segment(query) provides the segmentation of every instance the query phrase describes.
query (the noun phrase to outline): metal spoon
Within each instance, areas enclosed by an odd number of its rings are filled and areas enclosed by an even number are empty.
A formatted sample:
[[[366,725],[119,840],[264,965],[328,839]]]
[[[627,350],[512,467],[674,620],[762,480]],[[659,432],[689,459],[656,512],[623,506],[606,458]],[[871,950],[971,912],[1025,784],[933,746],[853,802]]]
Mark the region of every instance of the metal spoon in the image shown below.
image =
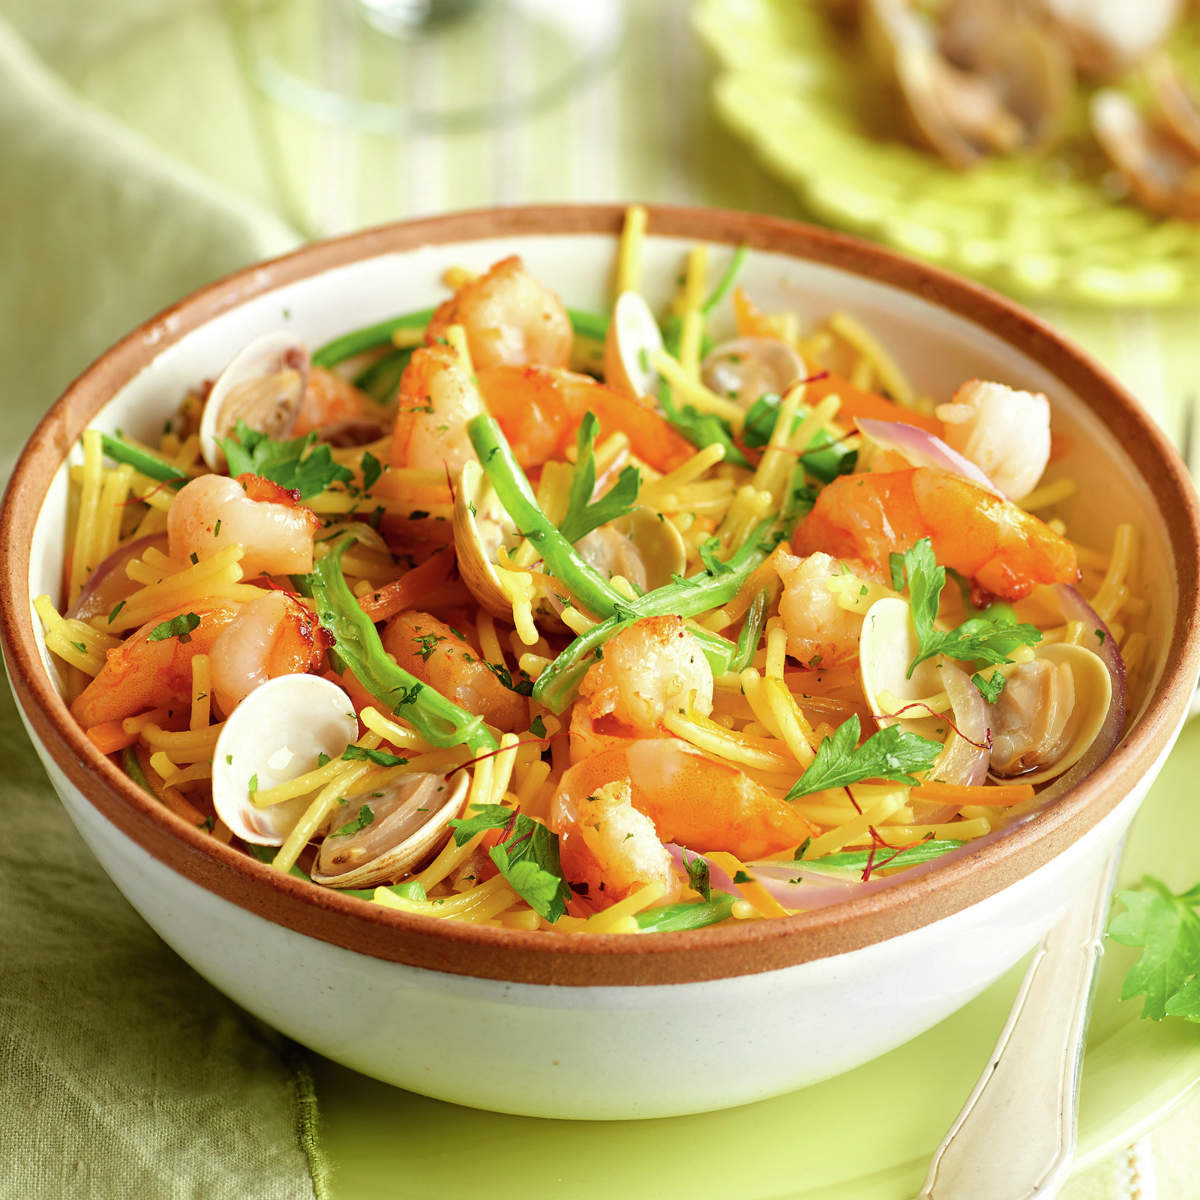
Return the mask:
[[[1039,945],[983,1074],[934,1155],[918,1200],[1017,1200],[1055,1196],[1070,1172],[1075,1148],[1081,1066],[1097,963],[1103,951],[1103,937],[1120,847],[1093,881],[1071,904]]]

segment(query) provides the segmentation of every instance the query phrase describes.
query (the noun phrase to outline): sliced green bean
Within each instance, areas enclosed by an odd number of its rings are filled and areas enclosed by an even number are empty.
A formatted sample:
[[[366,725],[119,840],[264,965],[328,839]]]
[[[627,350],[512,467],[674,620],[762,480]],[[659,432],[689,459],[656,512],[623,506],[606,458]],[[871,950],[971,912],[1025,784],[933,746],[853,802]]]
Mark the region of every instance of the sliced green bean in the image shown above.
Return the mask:
[[[133,446],[117,436],[101,433],[101,442],[105,454],[118,462],[130,465],[146,476],[168,484],[174,488],[182,487],[190,478],[186,473],[155,455],[139,447]]]
[[[353,330],[326,343],[313,352],[311,359],[314,366],[327,368],[379,346],[391,342],[393,334],[401,330],[425,329],[433,315],[434,309],[422,309],[378,322],[372,325]]]
[[[353,380],[354,385],[372,397],[380,406],[391,400],[397,389],[415,348],[397,348],[386,354],[362,370]]]
[[[667,932],[684,931],[704,927],[729,918],[736,897],[714,890],[709,901],[684,902],[647,909],[635,915],[640,932]]]

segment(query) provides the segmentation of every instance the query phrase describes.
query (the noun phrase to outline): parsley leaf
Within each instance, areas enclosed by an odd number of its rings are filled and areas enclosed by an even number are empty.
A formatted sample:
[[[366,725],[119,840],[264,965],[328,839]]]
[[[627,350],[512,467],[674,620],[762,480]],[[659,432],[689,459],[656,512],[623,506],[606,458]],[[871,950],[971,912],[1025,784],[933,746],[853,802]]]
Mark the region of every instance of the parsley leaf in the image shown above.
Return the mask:
[[[348,745],[341,756],[343,760],[352,761],[356,760],[367,761],[386,767],[405,765],[409,759],[382,750],[352,745]]]
[[[301,437],[287,441],[276,441],[265,434],[248,427],[244,421],[238,420],[234,437],[217,439],[227,457],[230,475],[252,474],[268,479],[283,487],[297,491],[302,499],[317,495],[334,482],[349,482],[353,477],[352,471],[333,461],[329,445],[323,444],[305,454],[316,439],[316,434],[311,432]]]
[[[930,539],[923,538],[902,555],[893,554],[890,561],[893,583],[898,588],[906,578],[910,596],[910,609],[920,648],[907,669],[909,678],[919,663],[940,654],[963,661],[993,664],[1010,662],[1010,653],[1021,646],[1034,644],[1042,639],[1041,633],[1032,625],[1016,622],[1010,607],[999,605],[965,621],[952,631],[938,631],[934,627],[946,578],[946,569],[937,564]]]
[[[612,488],[595,502],[591,500],[596,480],[594,445],[599,429],[599,420],[590,412],[583,417],[577,436],[577,458],[570,487],[567,512],[558,529],[568,541],[574,543],[594,529],[629,513],[635,504],[640,486],[640,470],[629,465],[622,470]]]
[[[1007,681],[1005,676],[999,672],[995,672],[987,678],[978,673],[972,675],[971,680],[985,700],[991,703],[995,703],[1004,688]]]
[[[329,835],[335,837],[349,836],[362,830],[374,821],[375,815],[369,805],[364,803],[359,809],[355,819],[343,825]]]
[[[918,782],[911,772],[928,770],[942,749],[942,744],[901,729],[899,725],[886,726],[860,744],[861,727],[858,715],[853,715],[822,741],[812,762],[784,797],[790,801],[817,791],[844,786],[867,779],[887,779],[914,785]]]
[[[664,383],[660,389],[660,402],[666,419],[687,441],[700,448],[704,448],[713,443],[721,444],[726,450],[722,462],[749,467],[749,461],[734,441],[730,425],[715,414],[700,411],[692,405],[676,406],[670,398],[669,387]]]
[[[201,619],[195,612],[188,612],[158,624],[147,636],[147,641],[152,642],[164,641],[174,637],[178,638],[180,642],[185,644],[191,640],[191,633],[201,624]]]
[[[1110,921],[1108,933],[1113,940],[1125,945],[1143,947],[1143,952],[1125,979],[1121,994],[1122,1000],[1144,993],[1142,1017],[1159,1021],[1168,1015],[1177,1015],[1192,1021],[1200,1021],[1200,917],[1195,910],[1200,904],[1200,885],[1180,894],[1174,894],[1159,880],[1147,877],[1142,882],[1142,890],[1119,892],[1116,897],[1126,909]]]
[[[532,680],[526,677],[514,682],[511,673],[506,666],[481,659],[481,663],[496,676],[504,686],[518,694],[527,696],[532,695],[534,685]]]
[[[701,560],[707,572],[714,577],[724,574],[732,573],[734,569],[726,562],[716,558],[716,552],[719,548],[719,539],[713,535],[700,544],[698,550]]]
[[[539,739],[545,739],[547,736],[547,729],[543,718],[540,714],[535,716],[529,728],[529,732]]]
[[[553,923],[565,913],[570,892],[563,878],[559,856],[558,836],[538,821],[501,805],[481,805],[474,808],[472,817],[451,821],[456,845],[463,845],[479,832],[495,828],[506,829],[506,837],[489,851],[489,856],[510,885],[543,918]]]
[[[368,493],[381,476],[383,468],[381,462],[368,451],[363,453],[361,461],[361,468],[363,479],[363,490]]]

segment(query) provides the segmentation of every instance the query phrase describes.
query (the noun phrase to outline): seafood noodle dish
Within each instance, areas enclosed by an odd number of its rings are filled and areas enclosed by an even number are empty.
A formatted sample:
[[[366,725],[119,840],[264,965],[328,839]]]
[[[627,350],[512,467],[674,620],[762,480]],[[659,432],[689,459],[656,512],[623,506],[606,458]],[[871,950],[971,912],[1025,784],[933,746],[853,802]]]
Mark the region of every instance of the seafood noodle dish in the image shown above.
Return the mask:
[[[646,212],[627,213],[608,312],[581,311],[513,256],[477,275],[449,260],[431,304],[311,347],[286,328],[263,333],[192,386],[161,430],[87,429],[74,456],[62,593],[34,601],[69,709],[92,744],[177,817],[276,870],[405,914],[542,933],[643,935],[779,917],[836,904],[930,871],[1031,818],[1096,768],[1124,734],[1127,681],[1153,658],[1138,581],[1138,530],[1114,522],[1103,543],[1079,541],[1058,514],[1078,489],[1074,439],[1057,426],[1048,398],[1011,380],[965,379],[945,394],[926,394],[856,313],[767,311],[740,279],[747,251],[703,244],[682,255],[673,303],[657,312],[641,293]]]

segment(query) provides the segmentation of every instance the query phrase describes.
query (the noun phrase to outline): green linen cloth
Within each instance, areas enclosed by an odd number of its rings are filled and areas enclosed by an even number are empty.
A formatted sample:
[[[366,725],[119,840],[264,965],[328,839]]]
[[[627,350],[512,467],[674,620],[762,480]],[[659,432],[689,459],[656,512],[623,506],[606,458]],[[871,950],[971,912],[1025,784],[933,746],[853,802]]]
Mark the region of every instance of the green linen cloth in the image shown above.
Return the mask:
[[[6,780],[0,792],[0,885],[0,1196],[6,1200],[274,1198],[324,1195],[324,1170],[315,1146],[315,1103],[306,1062],[286,1039],[254,1022],[176,958],[118,894],[70,825],[20,724],[6,682],[0,691],[0,754]],[[94,355],[153,312],[214,277],[295,244],[288,228],[180,165],[71,96],[40,64],[13,31],[0,22],[0,262],[0,358],[9,364],[0,437],[0,479],[48,403]],[[93,47],[103,31],[94,16],[75,30]],[[52,5],[37,10],[47,35]]]

